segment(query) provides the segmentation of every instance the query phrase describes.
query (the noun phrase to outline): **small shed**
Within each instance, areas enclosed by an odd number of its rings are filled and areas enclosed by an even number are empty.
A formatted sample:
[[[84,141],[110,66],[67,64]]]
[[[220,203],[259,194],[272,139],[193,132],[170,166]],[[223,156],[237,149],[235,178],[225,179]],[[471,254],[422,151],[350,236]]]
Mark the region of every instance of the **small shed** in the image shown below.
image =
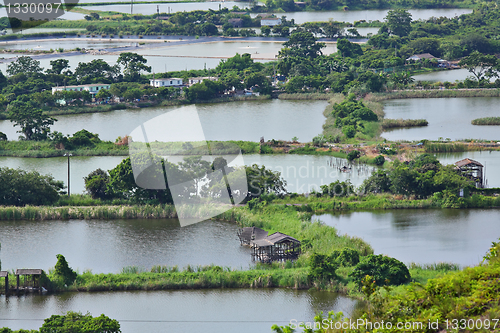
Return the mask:
[[[36,290],[41,291],[40,282],[40,278],[42,274],[42,269],[17,269],[15,273],[17,281],[17,291],[22,290],[34,291]],[[22,282],[22,286],[21,283],[21,277],[23,277]]]
[[[480,162],[467,158],[459,161],[455,163],[456,167],[462,175],[474,181],[477,188],[483,188],[485,183],[484,174],[484,166]]]
[[[228,23],[232,24],[233,28],[239,28],[243,27],[243,20],[240,18],[233,18],[228,20]]]
[[[274,261],[280,261],[293,260],[297,259],[300,254],[301,246],[301,242],[294,238],[285,234],[278,232],[268,235],[268,232],[262,229],[254,227],[246,227],[239,230],[238,235],[241,245],[251,246],[252,252],[252,261],[258,261],[266,263]]]
[[[265,262],[293,260],[297,259],[300,253],[301,245],[300,241],[283,233],[277,232],[260,240],[253,241],[251,247],[253,249],[252,260],[255,261]]]

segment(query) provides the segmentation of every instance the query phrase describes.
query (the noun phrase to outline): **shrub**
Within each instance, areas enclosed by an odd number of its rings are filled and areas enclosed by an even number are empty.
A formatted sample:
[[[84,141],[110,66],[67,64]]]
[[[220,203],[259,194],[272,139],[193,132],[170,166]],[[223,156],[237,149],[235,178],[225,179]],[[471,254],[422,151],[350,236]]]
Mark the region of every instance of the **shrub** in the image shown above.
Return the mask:
[[[345,267],[349,267],[354,266],[358,264],[360,260],[359,251],[349,248],[344,248],[341,250],[335,250],[330,257],[333,260],[339,265],[337,266]]]
[[[411,277],[408,268],[403,263],[396,259],[382,255],[368,255],[361,260],[355,267],[354,271],[348,275],[352,277],[359,287],[361,287],[363,278],[367,275],[372,276],[377,286],[390,285],[398,285],[408,283]]]
[[[337,276],[335,272],[338,266],[335,260],[332,260],[332,258],[326,255],[316,253],[312,253],[310,260],[310,269],[309,278],[312,280],[328,280],[335,279]]]
[[[374,158],[374,163],[377,165],[383,165],[385,163],[385,159],[383,155],[378,155],[378,156]]]
[[[55,268],[54,275],[55,275],[62,278],[65,284],[69,286],[70,285],[74,282],[77,276],[77,273],[72,270],[69,266],[68,263],[63,255],[59,254],[56,255],[56,256],[58,260],[55,266]]]
[[[359,158],[361,154],[359,151],[355,150],[354,150],[350,152],[349,152],[347,156],[348,161],[353,161],[355,159]]]

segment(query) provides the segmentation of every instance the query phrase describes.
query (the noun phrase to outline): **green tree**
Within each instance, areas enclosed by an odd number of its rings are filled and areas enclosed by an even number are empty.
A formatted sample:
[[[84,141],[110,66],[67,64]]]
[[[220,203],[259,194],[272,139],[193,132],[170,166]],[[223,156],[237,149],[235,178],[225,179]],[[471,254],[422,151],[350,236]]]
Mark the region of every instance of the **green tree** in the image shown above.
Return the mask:
[[[37,60],[35,60],[28,56],[21,56],[15,61],[10,63],[7,67],[7,73],[11,76],[21,73],[28,75],[39,74],[44,70],[40,67],[40,62]]]
[[[354,271],[349,274],[349,277],[352,277],[359,287],[361,287],[362,281],[366,275],[370,275],[375,281],[377,286],[390,285],[398,285],[410,282],[411,278],[408,268],[403,263],[396,259],[382,255],[369,255],[362,258],[358,264],[355,267]]]
[[[312,59],[322,55],[321,49],[327,45],[322,42],[317,42],[318,39],[310,32],[302,31],[294,31],[291,35],[288,41],[283,44],[283,47],[280,51],[278,57],[281,59],[287,57],[297,57],[308,58]]]
[[[110,180],[110,178],[107,172],[99,168],[93,171],[87,175],[84,179],[85,187],[86,191],[90,194],[92,198],[97,199],[107,199],[108,195],[107,191]]]
[[[131,81],[133,82],[138,80],[142,71],[150,73],[151,71],[151,66],[146,66],[147,59],[142,56],[135,53],[129,52],[121,53],[117,60],[117,63],[123,66],[124,79],[127,81]]]
[[[106,100],[112,97],[112,95],[109,91],[108,89],[103,89],[99,90],[95,97],[95,98],[100,99]]]
[[[75,280],[77,276],[77,273],[75,272],[70,268],[68,263],[63,255],[59,254],[56,255],[57,259],[57,262],[54,269],[54,275],[62,279],[64,283],[68,286],[72,284]]]
[[[281,173],[272,171],[265,168],[265,166],[259,166],[255,163],[254,165],[245,167],[246,173],[248,190],[247,197],[249,199],[253,198],[258,197],[263,194],[275,193],[276,194],[282,194],[286,192],[285,185],[286,187],[286,181],[281,178]]]
[[[110,83],[114,82],[116,78],[120,71],[118,65],[111,66],[108,63],[101,59],[95,59],[90,62],[86,63],[80,62],[75,70],[75,74],[77,78],[80,83]]]
[[[261,32],[264,36],[268,37],[269,36],[271,32],[271,28],[268,26],[264,26],[262,27],[261,28]]]
[[[407,10],[403,9],[397,9],[393,10],[390,10],[385,18],[388,27],[391,33],[398,36],[403,37],[407,36],[412,30],[411,24],[412,20],[412,16]]]
[[[355,43],[351,43],[351,42],[344,38],[339,40],[338,39],[337,46],[338,52],[341,56],[346,57],[356,58],[358,56],[363,55],[363,52],[360,45]]]
[[[475,50],[471,55],[465,57],[460,60],[459,65],[466,68],[472,74],[473,74],[477,81],[480,82],[484,81],[486,78],[497,77],[499,76],[498,71],[499,61],[495,55],[486,55],[481,53]]]
[[[37,171],[28,172],[18,169],[4,168],[0,168],[0,205],[9,206],[42,205],[53,205],[59,198],[64,185],[62,181],[57,181],[51,176],[40,175]]]
[[[326,280],[328,281],[337,278],[336,271],[338,265],[335,259],[323,254],[313,253],[310,258],[310,264],[309,279],[314,280]]]
[[[21,130],[16,132],[24,134],[26,140],[46,140],[50,131],[50,127],[57,120],[43,113],[41,109],[35,107],[32,102],[24,102],[16,100],[9,105],[9,113],[10,121],[16,126],[21,127]]]
[[[64,70],[70,69],[69,68],[69,60],[65,59],[55,59],[57,60],[52,60],[51,59],[50,64],[52,68],[47,70],[46,72],[49,74],[62,74]]]
[[[110,318],[102,314],[98,317],[92,317],[90,313],[83,315],[80,313],[70,311],[63,315],[53,315],[49,318],[45,319],[43,324],[40,329],[40,333],[53,333],[55,332],[62,333],[121,333],[119,321]]]

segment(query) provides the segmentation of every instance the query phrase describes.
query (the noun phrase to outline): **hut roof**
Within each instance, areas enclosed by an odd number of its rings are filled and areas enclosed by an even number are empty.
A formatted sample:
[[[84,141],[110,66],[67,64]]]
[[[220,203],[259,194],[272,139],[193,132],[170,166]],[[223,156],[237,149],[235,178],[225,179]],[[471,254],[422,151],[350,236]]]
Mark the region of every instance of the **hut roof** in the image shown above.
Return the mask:
[[[474,165],[478,166],[483,167],[483,165],[477,161],[467,158],[464,159],[454,163],[458,167],[462,167],[468,165]]]
[[[0,271],[0,278],[3,277],[7,277],[8,275],[8,271]]]
[[[41,275],[42,273],[42,269],[17,269],[15,275]]]
[[[292,237],[285,234],[278,232],[276,232],[266,237],[266,241],[267,240],[273,244],[282,243],[280,242],[286,241],[290,241],[295,243],[299,243],[301,242]]]
[[[240,235],[240,239],[249,241],[258,240],[264,239],[268,234],[268,232],[262,229],[255,227],[244,227],[241,232]]]
[[[276,232],[262,239],[257,239],[251,242],[254,246],[263,247],[271,246],[287,241],[300,244],[300,241],[292,237],[282,233],[278,232]]]

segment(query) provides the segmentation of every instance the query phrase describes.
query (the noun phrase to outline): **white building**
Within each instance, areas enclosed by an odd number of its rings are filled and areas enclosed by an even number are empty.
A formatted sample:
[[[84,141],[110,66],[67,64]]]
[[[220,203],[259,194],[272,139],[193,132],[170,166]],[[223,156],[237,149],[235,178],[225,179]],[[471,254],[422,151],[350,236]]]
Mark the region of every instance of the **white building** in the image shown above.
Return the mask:
[[[150,85],[154,87],[181,87],[183,84],[183,79],[179,78],[160,78],[156,79],[150,79]]]
[[[198,83],[202,83],[204,80],[217,81],[218,81],[218,78],[216,77],[193,77],[188,79],[188,86],[191,86]]]
[[[262,18],[261,21],[261,26],[274,26],[281,25],[282,21],[281,22],[281,18]]]
[[[97,84],[73,85],[68,86],[64,86],[52,87],[52,94],[53,94],[58,91],[87,91],[91,94],[93,95],[97,94],[99,90],[105,89],[109,89],[111,84],[107,84],[99,83]]]

